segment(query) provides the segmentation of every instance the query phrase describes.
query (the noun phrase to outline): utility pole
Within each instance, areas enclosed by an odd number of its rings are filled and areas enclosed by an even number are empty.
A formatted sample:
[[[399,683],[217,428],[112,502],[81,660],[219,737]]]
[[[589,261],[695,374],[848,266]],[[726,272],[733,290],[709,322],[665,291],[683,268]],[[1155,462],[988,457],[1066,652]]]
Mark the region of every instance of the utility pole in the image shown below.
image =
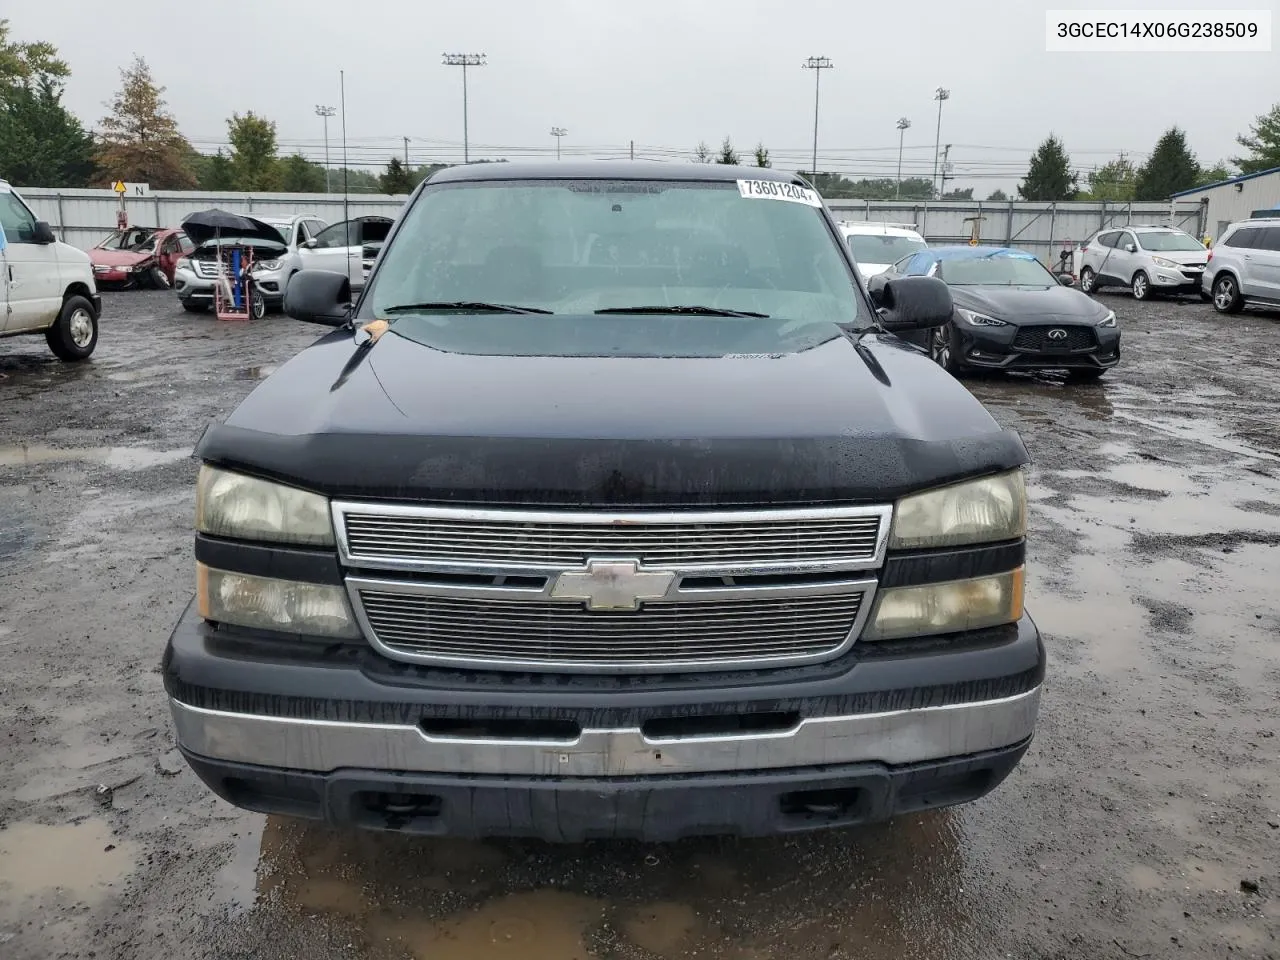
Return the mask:
[[[951,166],[948,161],[951,145],[947,144],[944,148],[941,169],[939,199],[942,199],[945,192],[945,183],[949,176]]]
[[[410,138],[406,136],[403,137],[404,147],[404,164],[407,170],[409,164],[409,144]]]
[[[898,120],[896,125],[900,134],[899,155],[898,159],[897,180],[895,191],[895,199],[900,198],[902,175],[903,146],[905,131],[911,126],[911,122],[907,118],[903,117]]]
[[[556,158],[558,162],[561,158],[561,139],[567,134],[567,130],[561,127],[553,126],[550,131],[550,135],[556,138]]]
[[[462,66],[464,120],[464,163],[469,163],[469,143],[468,120],[467,91],[467,67],[472,66],[485,66],[486,57],[485,53],[473,54],[469,53],[457,54],[446,54],[442,55],[444,66]]]
[[[330,171],[329,148],[327,129],[327,124],[328,118],[336,115],[336,110],[333,106],[316,105],[315,110],[316,115],[323,118],[324,128],[325,166],[325,177],[326,193],[330,193]]]
[[[633,162],[635,158],[635,151],[634,140],[630,140],[630,158]]]
[[[937,131],[935,145],[935,162],[933,178],[930,185],[937,180],[938,172],[938,165],[940,149],[940,132],[942,109],[942,105],[950,96],[950,91],[940,87],[936,89],[934,98],[938,103],[938,112]]]
[[[833,68],[834,64],[829,58],[823,56],[819,57],[810,57],[802,64],[803,68],[815,70],[815,106],[812,163],[812,174],[816,187],[817,174],[817,155],[820,77],[822,70]]]

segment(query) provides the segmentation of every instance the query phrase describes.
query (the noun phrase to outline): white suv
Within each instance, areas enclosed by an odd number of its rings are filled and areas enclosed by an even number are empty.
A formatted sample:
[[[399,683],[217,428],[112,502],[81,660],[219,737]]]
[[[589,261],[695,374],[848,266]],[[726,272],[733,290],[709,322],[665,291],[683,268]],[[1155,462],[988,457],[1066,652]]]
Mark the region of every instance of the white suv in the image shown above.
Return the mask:
[[[914,224],[865,221],[840,221],[839,227],[864,281],[882,272],[901,259],[927,247],[925,239],[915,228]]]
[[[43,334],[51,351],[64,362],[88,359],[96,347],[101,306],[88,254],[57,240],[48,222],[38,220],[23,200],[8,183],[0,179],[0,312],[0,337]]]
[[[1280,306],[1280,218],[1259,218],[1232,223],[1209,252],[1209,259],[1202,283],[1202,292],[1211,299],[1215,309],[1221,313],[1237,313],[1248,302]]]
[[[1106,286],[1128,287],[1135,299],[1146,300],[1156,293],[1193,293],[1199,291],[1208,253],[1202,242],[1182,231],[1168,227],[1131,225],[1126,227],[1099,231],[1089,238],[1082,252],[1079,276],[1080,290],[1089,295]]]

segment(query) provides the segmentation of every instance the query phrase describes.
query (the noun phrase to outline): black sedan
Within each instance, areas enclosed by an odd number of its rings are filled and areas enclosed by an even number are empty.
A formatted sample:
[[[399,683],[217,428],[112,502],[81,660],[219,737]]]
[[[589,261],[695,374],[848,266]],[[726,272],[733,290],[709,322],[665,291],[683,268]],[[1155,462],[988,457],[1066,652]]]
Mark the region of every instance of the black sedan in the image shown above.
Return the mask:
[[[919,345],[927,348],[935,361],[953,374],[980,368],[996,370],[1065,370],[1074,379],[1095,380],[1120,360],[1120,333],[1114,312],[1069,285],[1070,278],[1059,279],[1032,254],[1012,248],[984,246],[931,247],[903,259],[870,281],[872,288],[896,277],[916,275],[936,276],[949,285],[955,306],[952,323],[923,334]]]

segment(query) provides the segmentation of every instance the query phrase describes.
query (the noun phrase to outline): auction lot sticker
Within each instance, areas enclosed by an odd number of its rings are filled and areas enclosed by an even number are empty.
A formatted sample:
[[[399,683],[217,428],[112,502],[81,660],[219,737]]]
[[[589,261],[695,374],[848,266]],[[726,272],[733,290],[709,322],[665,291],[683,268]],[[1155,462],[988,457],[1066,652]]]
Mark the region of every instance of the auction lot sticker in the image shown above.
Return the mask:
[[[766,180],[738,180],[737,184],[742,197],[752,199],[769,199],[800,203],[815,207],[822,207],[822,201],[814,191],[804,186],[780,181]]]

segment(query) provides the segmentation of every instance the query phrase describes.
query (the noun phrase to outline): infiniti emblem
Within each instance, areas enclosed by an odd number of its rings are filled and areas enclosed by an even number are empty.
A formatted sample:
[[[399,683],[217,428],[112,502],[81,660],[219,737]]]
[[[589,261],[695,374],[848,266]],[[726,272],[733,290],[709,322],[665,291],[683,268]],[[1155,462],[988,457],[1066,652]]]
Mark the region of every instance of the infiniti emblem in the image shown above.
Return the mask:
[[[638,560],[601,561],[591,559],[583,570],[569,570],[559,574],[550,593],[553,599],[584,601],[588,610],[637,610],[642,601],[663,599],[677,576],[674,572],[641,570]]]
[[[1056,328],[1048,331],[1047,335],[1048,339],[1056,341],[1065,340],[1068,336],[1068,332],[1064,329]]]

